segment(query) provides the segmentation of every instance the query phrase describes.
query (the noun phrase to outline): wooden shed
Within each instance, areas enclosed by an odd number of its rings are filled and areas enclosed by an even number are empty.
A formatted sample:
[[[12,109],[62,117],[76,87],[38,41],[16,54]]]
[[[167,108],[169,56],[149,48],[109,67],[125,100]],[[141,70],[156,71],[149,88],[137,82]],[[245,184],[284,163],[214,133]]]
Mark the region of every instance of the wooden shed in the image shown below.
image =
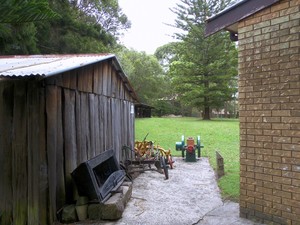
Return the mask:
[[[122,160],[123,154],[121,150],[123,145],[134,147],[134,103],[137,102],[137,97],[121,67],[116,57],[110,54],[90,54],[88,55],[44,55],[22,56],[4,56],[0,57],[0,183],[0,224],[13,224],[18,225],[25,224],[52,224],[56,219],[56,213],[63,205],[74,200],[74,187],[70,173],[81,163],[109,149],[115,149],[118,161]]]
[[[293,225],[300,224],[300,82],[300,0],[243,0],[207,20],[206,34],[210,35],[223,29],[230,31],[233,40],[238,40],[239,80],[240,145],[240,216],[252,219],[258,219],[269,224]]]

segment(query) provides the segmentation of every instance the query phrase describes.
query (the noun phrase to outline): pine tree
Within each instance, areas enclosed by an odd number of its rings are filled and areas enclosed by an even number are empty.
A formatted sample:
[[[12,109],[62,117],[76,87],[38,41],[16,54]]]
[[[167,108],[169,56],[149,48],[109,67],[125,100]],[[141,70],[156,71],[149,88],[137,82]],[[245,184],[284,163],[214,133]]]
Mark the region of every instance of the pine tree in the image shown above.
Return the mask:
[[[170,73],[172,77],[173,84],[179,94],[181,100],[190,107],[196,107],[203,112],[203,119],[210,120],[210,112],[212,108],[219,108],[223,106],[225,102],[231,99],[236,89],[234,85],[234,79],[237,75],[237,53],[235,44],[231,42],[228,33],[222,32],[205,39],[205,20],[209,17],[223,9],[231,2],[229,1],[221,0],[182,0],[172,11],[177,14],[176,27],[181,29],[183,33],[176,34],[178,39],[182,41],[178,48],[179,60],[172,62],[170,69]]]

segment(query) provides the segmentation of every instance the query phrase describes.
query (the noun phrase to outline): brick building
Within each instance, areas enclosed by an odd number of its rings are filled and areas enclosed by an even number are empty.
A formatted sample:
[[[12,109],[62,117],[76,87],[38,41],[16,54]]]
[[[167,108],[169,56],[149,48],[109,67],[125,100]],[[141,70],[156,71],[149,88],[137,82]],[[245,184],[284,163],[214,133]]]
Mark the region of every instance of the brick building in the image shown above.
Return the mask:
[[[223,29],[230,31],[232,40],[238,40],[239,58],[239,91],[240,133],[240,216],[251,219],[259,219],[266,223],[279,224],[289,224],[293,225],[300,224],[300,59],[300,0],[243,0],[234,5],[215,16],[207,20],[206,34],[210,35]]]

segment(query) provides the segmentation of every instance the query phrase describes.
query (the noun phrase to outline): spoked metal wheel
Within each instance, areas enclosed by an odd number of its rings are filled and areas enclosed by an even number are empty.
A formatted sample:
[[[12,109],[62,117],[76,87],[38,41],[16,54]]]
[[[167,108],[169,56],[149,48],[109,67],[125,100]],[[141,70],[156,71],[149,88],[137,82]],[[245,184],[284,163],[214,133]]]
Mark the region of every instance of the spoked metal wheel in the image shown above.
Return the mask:
[[[166,164],[166,160],[165,157],[160,157],[160,161],[164,174],[166,179],[170,178],[169,177],[168,172],[168,168]]]

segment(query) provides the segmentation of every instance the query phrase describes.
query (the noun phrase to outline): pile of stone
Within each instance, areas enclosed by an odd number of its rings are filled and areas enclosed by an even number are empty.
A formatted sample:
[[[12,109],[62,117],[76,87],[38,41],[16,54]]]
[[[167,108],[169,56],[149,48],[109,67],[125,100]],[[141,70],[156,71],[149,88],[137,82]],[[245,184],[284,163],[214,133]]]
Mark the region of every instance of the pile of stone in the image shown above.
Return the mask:
[[[90,220],[94,220],[98,221],[107,220],[111,221],[120,219],[121,218],[126,205],[130,199],[132,194],[132,182],[124,181],[117,191],[113,193],[108,200],[103,203],[95,202],[86,202],[86,204],[81,202],[78,204],[69,205],[63,208],[61,214],[61,219],[60,219],[62,223],[72,223],[76,224],[76,221],[80,221],[80,224],[84,224],[85,221],[88,225]]]

